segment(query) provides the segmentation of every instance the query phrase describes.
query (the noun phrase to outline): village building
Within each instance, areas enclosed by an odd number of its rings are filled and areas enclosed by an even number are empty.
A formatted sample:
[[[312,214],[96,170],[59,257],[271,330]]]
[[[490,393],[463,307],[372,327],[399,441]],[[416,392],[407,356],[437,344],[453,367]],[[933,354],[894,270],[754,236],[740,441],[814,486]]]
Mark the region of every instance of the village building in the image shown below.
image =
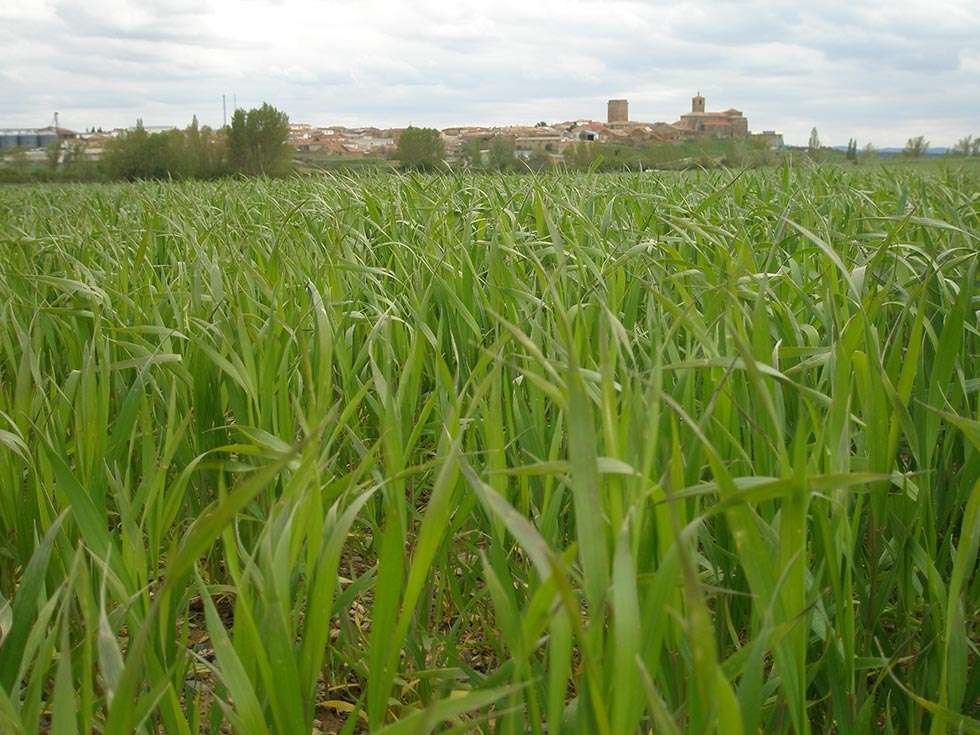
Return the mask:
[[[57,141],[64,141],[76,138],[76,132],[64,128],[50,126],[41,128],[0,128],[0,150],[7,150],[17,148],[30,150],[46,147]]]
[[[760,133],[753,133],[749,135],[754,141],[759,141],[769,148],[776,150],[783,148],[784,142],[782,134],[772,130],[765,130]]]
[[[771,130],[750,134],[747,119],[741,110],[732,108],[722,111],[707,111],[705,97],[699,92],[692,98],[691,111],[684,114],[674,123],[659,122],[649,123],[630,120],[628,100],[620,99],[609,100],[607,104],[607,123],[599,138],[622,143],[675,143],[702,138],[721,139],[750,139],[763,143],[770,148],[777,149],[783,146],[782,135]]]
[[[684,131],[693,133],[699,137],[730,138],[744,138],[749,136],[748,122],[741,111],[734,109],[730,109],[720,112],[705,112],[705,99],[699,92],[692,100],[692,111],[681,116],[679,121],[673,125]]]
[[[630,121],[629,101],[625,99],[608,99],[606,122],[578,119],[552,124],[496,126],[461,126],[445,128],[440,132],[449,160],[459,159],[467,146],[476,141],[483,152],[495,137],[504,136],[514,141],[515,155],[526,160],[536,154],[559,160],[572,147],[584,143],[610,143],[636,147],[651,144],[674,144],[701,138],[724,139],[750,139],[775,150],[783,146],[782,134],[770,130],[750,134],[747,119],[740,110],[730,109],[719,112],[707,112],[704,96],[699,93],[692,98],[691,111],[682,115],[676,123]],[[319,126],[298,122],[289,124],[288,142],[296,152],[331,157],[390,157],[395,154],[403,128]],[[17,129],[0,129],[0,150],[23,149],[42,157],[46,148],[56,141],[75,140],[78,144],[76,155],[93,161],[101,158],[110,139],[134,130],[130,128],[76,134],[64,128],[50,126],[45,128]],[[141,126],[145,132],[151,134],[176,130],[172,125]]]

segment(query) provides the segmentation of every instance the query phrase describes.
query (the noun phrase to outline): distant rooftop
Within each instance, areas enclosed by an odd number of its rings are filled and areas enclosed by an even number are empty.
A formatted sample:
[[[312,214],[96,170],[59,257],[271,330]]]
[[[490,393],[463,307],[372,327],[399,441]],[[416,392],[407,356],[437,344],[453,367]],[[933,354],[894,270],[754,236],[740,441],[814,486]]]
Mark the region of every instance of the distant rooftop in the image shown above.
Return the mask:
[[[734,109],[730,109],[720,112],[691,112],[681,115],[682,118],[701,118],[724,117],[739,117],[743,115],[741,111]]]

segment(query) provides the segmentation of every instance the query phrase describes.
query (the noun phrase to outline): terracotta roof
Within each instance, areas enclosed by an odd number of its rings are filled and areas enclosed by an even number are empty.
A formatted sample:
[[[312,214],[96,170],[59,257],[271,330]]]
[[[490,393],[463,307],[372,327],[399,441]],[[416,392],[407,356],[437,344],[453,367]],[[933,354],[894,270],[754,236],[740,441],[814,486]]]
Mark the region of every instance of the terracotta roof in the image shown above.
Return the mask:
[[[717,118],[740,117],[742,116],[742,111],[731,109],[723,112],[692,112],[681,115],[681,118]]]

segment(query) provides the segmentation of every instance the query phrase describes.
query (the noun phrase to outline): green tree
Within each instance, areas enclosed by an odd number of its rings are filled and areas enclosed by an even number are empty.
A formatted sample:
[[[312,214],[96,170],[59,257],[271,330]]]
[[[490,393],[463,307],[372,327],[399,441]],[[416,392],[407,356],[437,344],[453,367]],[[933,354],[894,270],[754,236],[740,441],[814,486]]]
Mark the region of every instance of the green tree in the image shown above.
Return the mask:
[[[138,119],[135,128],[123,132],[106,143],[103,158],[103,165],[110,178],[132,180],[151,178],[151,149],[150,137],[143,125],[142,120]]]
[[[462,148],[461,155],[466,164],[472,167],[480,167],[482,163],[481,140],[478,138],[472,138],[464,142]]]
[[[30,166],[26,149],[20,146],[16,146],[5,154],[5,159],[19,175],[23,176]]]
[[[197,155],[201,171],[201,177],[214,178],[224,175],[228,171],[227,160],[227,146],[223,133],[214,130],[207,125],[200,129],[197,141]]]
[[[84,160],[85,144],[82,140],[76,139],[65,145],[61,158],[63,168],[68,169],[75,167]]]
[[[527,167],[534,171],[539,171],[549,169],[553,166],[552,158],[545,152],[539,149],[535,149],[531,153],[526,162]]]
[[[857,162],[858,158],[858,144],[856,139],[851,138],[849,141],[846,156],[847,160],[854,162]]]
[[[489,150],[489,165],[492,170],[503,171],[512,170],[516,162],[515,153],[515,142],[513,138],[509,136],[498,135],[491,140]]]
[[[203,177],[204,169],[204,162],[201,155],[201,136],[200,127],[196,115],[194,115],[190,125],[185,129],[181,146],[185,169],[189,176],[196,178]]]
[[[968,156],[973,155],[975,143],[976,143],[972,135],[968,135],[965,137],[960,139],[952,148],[952,153],[956,155]]]
[[[267,103],[247,111],[240,108],[235,111],[227,134],[228,154],[231,171],[248,175],[281,176],[286,174],[292,169],[292,154],[288,142],[289,126],[288,115]]]
[[[226,159],[226,147],[223,140],[208,126],[200,126],[195,115],[190,125],[184,131],[180,143],[182,164],[187,176],[195,178],[210,179],[220,176],[227,172]]]
[[[581,141],[566,149],[565,155],[566,164],[571,168],[582,170],[588,169],[601,154],[598,143]]]
[[[434,170],[442,166],[445,155],[445,145],[439,131],[431,128],[418,128],[410,126],[400,135],[397,146],[397,154],[402,166],[407,169],[427,171]]]
[[[48,164],[51,170],[56,170],[62,158],[62,140],[59,135],[52,143],[48,145],[46,151]]]
[[[200,128],[195,118],[186,130],[172,130],[155,134],[148,133],[139,120],[135,128],[107,142],[101,167],[109,178],[130,180],[150,179],[214,178],[227,172],[224,140],[208,128]]]
[[[735,139],[733,138],[727,141],[725,151],[723,162],[727,167],[740,168],[747,166],[748,159],[745,148]]]
[[[903,153],[907,156],[917,158],[927,154],[929,147],[929,143],[922,135],[908,139]]]
[[[808,151],[812,157],[819,154],[821,148],[821,144],[817,130],[814,126],[811,131],[808,143]]]
[[[862,157],[868,160],[875,159],[878,157],[878,151],[876,147],[869,141],[864,148],[862,152]]]

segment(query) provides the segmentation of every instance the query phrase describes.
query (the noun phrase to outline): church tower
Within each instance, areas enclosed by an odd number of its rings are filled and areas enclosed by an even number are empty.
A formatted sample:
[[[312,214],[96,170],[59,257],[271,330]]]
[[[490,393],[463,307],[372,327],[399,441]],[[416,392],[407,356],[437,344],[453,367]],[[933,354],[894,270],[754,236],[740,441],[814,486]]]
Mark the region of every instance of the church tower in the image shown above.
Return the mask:
[[[628,100],[622,99],[608,100],[607,117],[609,123],[625,123],[629,121],[628,104]]]
[[[697,95],[692,98],[692,113],[701,113],[705,112],[705,99],[700,93],[700,91],[698,91]]]

